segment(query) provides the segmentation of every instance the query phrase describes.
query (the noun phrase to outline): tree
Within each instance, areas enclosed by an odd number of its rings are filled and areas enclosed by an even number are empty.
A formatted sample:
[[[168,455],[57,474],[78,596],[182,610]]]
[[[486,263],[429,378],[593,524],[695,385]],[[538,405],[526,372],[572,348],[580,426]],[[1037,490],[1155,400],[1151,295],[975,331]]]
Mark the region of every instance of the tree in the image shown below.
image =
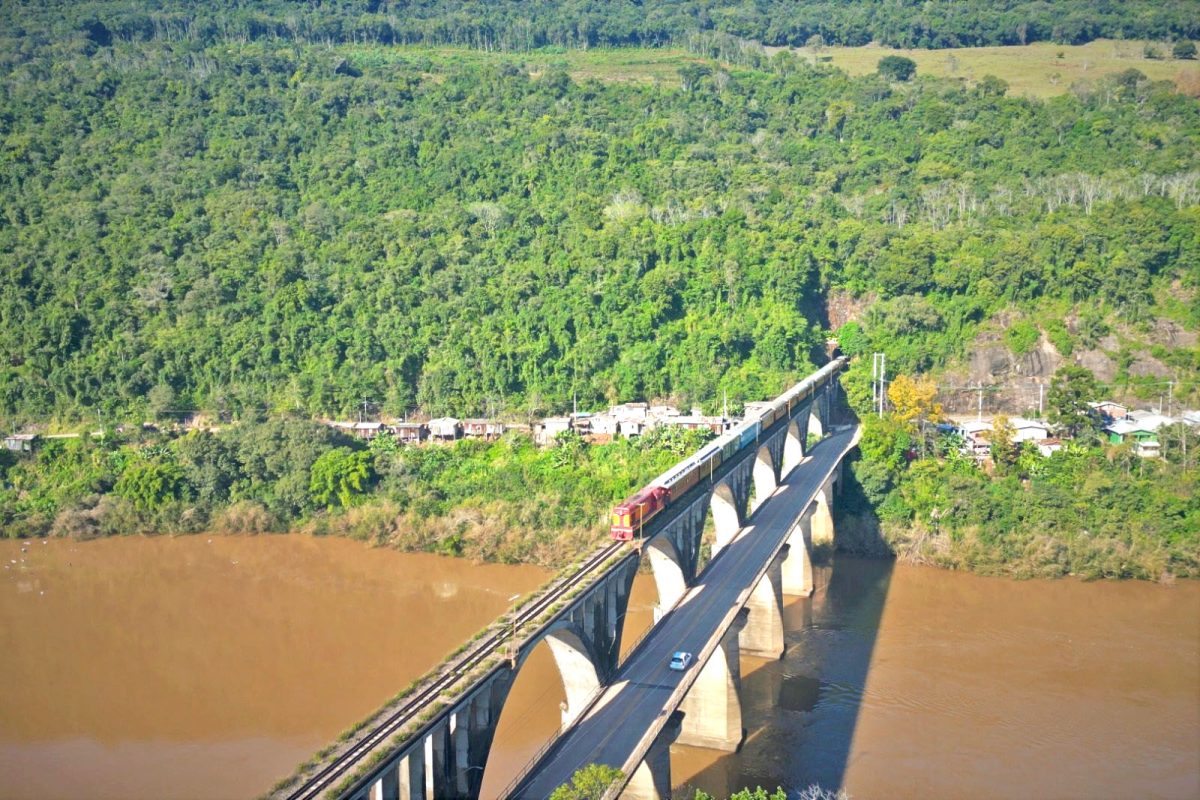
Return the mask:
[[[887,395],[893,409],[893,414],[904,423],[919,423],[927,420],[935,422],[942,417],[942,406],[936,402],[937,387],[931,378],[925,377],[914,380],[906,375],[900,375],[888,385]]]
[[[314,461],[311,469],[310,490],[315,501],[331,509],[335,500],[343,507],[349,506],[355,495],[364,493],[372,476],[370,454],[365,451],[353,451],[346,447],[339,447],[326,452]]]
[[[1052,380],[1047,396],[1047,402],[1050,410],[1049,417],[1051,422],[1062,427],[1070,436],[1075,437],[1083,430],[1093,424],[1094,413],[1087,403],[1098,400],[1099,391],[1094,374],[1085,368],[1074,366],[1064,366],[1057,371]]]
[[[1188,40],[1180,40],[1175,43],[1172,49],[1172,54],[1175,59],[1182,59],[1186,60],[1195,59],[1197,55],[1197,48],[1195,44]]]
[[[114,493],[130,501],[139,510],[154,510],[170,500],[181,497],[186,487],[182,469],[176,464],[169,462],[135,460],[128,464],[114,486]]]
[[[890,55],[880,59],[877,66],[877,72],[882,76],[891,80],[902,82],[910,80],[916,73],[917,65],[913,60],[902,56]]]
[[[576,771],[568,783],[557,788],[550,796],[551,800],[600,800],[612,785],[624,776],[621,770],[605,764],[589,764]]]
[[[999,97],[1003,97],[1007,92],[1010,84],[995,75],[987,74],[977,84],[977,90],[982,96]]]
[[[999,475],[1007,475],[1016,462],[1019,454],[1019,449],[1014,439],[1016,433],[1007,416],[1002,414],[997,414],[993,419],[991,432],[989,436],[991,456],[994,467]]]

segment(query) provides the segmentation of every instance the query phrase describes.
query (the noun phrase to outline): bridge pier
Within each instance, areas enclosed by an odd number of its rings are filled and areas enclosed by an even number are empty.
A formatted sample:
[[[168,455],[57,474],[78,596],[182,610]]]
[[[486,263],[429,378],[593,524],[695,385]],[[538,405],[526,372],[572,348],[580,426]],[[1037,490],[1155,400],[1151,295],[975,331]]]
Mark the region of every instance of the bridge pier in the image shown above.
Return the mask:
[[[748,613],[744,608],[737,616],[688,691],[680,706],[684,716],[678,743],[735,753],[740,748],[745,732],[742,726],[739,634],[746,624]]]
[[[663,728],[652,743],[643,760],[633,771],[628,782],[620,796],[621,800],[670,800],[672,787],[670,763],[670,746],[680,734],[682,714],[679,710],[671,714]]]
[[[791,596],[810,597],[814,590],[812,567],[812,510],[811,505],[809,510],[802,514],[790,531],[787,538],[788,553],[781,566],[782,594]]]
[[[685,577],[678,553],[671,541],[665,535],[653,539],[647,547],[648,554],[657,590],[658,600],[653,609],[653,619],[656,624],[668,610],[674,607],[686,592],[688,582]]]
[[[753,468],[754,504],[750,510],[751,514],[774,492],[778,484],[778,480],[771,451],[767,444],[759,447],[754,461]]]
[[[813,546],[832,545],[834,540],[834,525],[831,510],[833,498],[833,490],[836,480],[836,473],[833,473],[818,491],[813,502],[811,515],[811,542]]]
[[[746,624],[740,635],[740,647],[742,652],[755,656],[777,659],[784,655],[785,647],[782,614],[782,563],[790,549],[785,545],[772,560],[765,573],[750,593],[745,607],[749,612]]]
[[[788,425],[785,436],[780,474],[782,480],[803,460],[807,446],[805,440],[807,433],[807,410],[802,410],[800,416],[791,420]]]

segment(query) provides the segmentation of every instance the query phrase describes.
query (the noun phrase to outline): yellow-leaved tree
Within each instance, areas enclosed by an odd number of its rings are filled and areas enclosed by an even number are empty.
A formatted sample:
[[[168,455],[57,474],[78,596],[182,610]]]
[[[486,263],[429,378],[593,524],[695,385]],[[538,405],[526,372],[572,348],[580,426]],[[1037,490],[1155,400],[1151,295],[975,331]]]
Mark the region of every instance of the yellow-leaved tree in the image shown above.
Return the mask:
[[[929,377],[922,377],[915,380],[905,375],[899,375],[888,387],[887,394],[894,416],[904,422],[915,426],[923,421],[936,422],[942,418],[942,405],[936,401],[937,387]]]

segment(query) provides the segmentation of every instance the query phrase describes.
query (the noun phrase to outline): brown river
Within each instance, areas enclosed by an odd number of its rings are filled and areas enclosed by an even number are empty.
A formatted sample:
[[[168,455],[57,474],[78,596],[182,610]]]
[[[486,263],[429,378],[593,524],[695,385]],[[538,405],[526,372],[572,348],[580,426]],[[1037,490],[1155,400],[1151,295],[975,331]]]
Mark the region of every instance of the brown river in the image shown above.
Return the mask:
[[[372,548],[346,540],[286,536],[105,539],[93,542],[0,542],[0,669],[0,798],[234,798],[255,796],[405,685],[548,576],[534,567],[486,565]],[[746,744],[736,756],[676,746],[671,761],[680,798],[699,788],[721,797],[744,785],[845,787],[852,797],[1200,797],[1200,582],[1164,587],[1139,583],[1017,582],[841,557],[821,571],[813,599],[790,601],[785,611],[789,651],[779,662],[743,659]],[[483,794],[495,796],[556,727],[563,694],[546,647],[538,649],[522,671],[501,720]],[[649,624],[654,583],[639,575],[625,647]]]

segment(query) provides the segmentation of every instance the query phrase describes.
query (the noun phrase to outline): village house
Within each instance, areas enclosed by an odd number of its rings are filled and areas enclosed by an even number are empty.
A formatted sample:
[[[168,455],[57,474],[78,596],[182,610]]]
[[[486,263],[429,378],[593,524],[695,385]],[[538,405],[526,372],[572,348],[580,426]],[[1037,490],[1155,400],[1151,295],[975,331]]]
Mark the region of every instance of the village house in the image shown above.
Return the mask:
[[[459,419],[448,417],[430,420],[427,424],[430,438],[439,441],[454,441],[461,437],[462,427]]]
[[[419,444],[427,438],[428,432],[426,428],[422,423],[408,422],[395,423],[390,426],[390,430],[397,441],[403,444]]]
[[[1039,420],[1032,420],[1020,417],[1013,417],[1008,420],[1009,426],[1014,430],[1013,442],[1018,443],[1029,441],[1037,441],[1049,438],[1050,430],[1047,424]]]
[[[553,443],[557,434],[572,430],[571,417],[561,416],[563,417],[548,417],[542,420],[535,428],[535,442],[540,445],[548,445]]]
[[[1109,444],[1116,444],[1132,443],[1134,452],[1139,456],[1151,458],[1160,456],[1161,450],[1157,430],[1158,426],[1152,426],[1131,418],[1119,420],[1104,428]]]
[[[13,434],[5,437],[4,442],[5,448],[11,451],[18,452],[32,452],[36,447],[40,438],[38,434]]]
[[[467,419],[462,422],[463,435],[467,438],[491,441],[499,438],[503,435],[505,428],[502,423],[486,419]]]
[[[975,420],[960,423],[954,430],[963,441],[962,452],[980,459],[989,457],[991,445],[989,437],[992,431],[992,421]]]
[[[1094,402],[1090,402],[1086,405],[1106,420],[1118,420],[1126,418],[1129,412],[1127,407],[1119,403],[1109,400]]]

